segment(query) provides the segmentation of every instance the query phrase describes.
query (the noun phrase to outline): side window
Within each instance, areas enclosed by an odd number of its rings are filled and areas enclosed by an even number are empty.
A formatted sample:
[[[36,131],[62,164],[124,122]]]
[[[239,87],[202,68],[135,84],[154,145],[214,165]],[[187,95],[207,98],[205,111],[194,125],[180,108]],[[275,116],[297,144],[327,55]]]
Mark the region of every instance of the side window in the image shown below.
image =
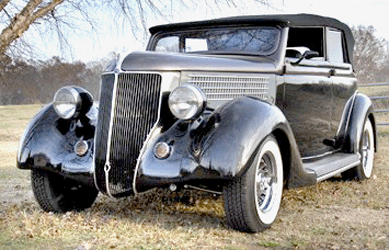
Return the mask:
[[[328,60],[333,63],[341,63],[345,62],[344,57],[343,43],[342,34],[340,31],[329,28],[328,27],[326,39],[327,41],[327,52]]]
[[[203,38],[187,38],[176,36],[167,36],[169,37],[164,37],[158,40],[158,42],[155,48],[155,52],[159,52],[178,53],[182,51],[185,52],[208,51],[207,40]]]
[[[172,36],[168,37],[165,37],[160,39],[157,44],[155,50],[155,51],[160,52],[167,52],[178,53],[179,51],[179,37],[177,36]]]
[[[305,50],[309,50],[318,52],[321,59],[324,60],[324,28],[320,27],[290,27],[289,29],[287,47],[287,57],[294,57],[298,58]]]

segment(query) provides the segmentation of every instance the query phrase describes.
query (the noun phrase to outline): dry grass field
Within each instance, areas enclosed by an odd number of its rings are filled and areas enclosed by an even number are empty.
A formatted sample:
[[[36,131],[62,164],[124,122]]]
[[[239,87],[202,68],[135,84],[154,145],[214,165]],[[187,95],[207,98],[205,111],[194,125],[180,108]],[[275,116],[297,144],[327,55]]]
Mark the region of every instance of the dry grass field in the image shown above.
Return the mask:
[[[193,191],[182,191],[177,193],[161,190],[156,190],[140,196],[116,200],[100,195],[93,207],[84,212],[77,213],[55,214],[42,212],[35,202],[30,188],[29,171],[16,170],[15,161],[19,137],[28,121],[40,107],[38,104],[25,106],[0,106],[0,249],[61,249],[78,250],[103,249],[268,249],[389,249],[389,129],[381,129],[379,139],[379,151],[376,156],[374,174],[372,178],[363,182],[350,181],[346,182],[335,178],[313,186],[284,191],[281,210],[272,228],[262,233],[254,234],[241,233],[227,228],[224,222],[223,202],[221,197]]]

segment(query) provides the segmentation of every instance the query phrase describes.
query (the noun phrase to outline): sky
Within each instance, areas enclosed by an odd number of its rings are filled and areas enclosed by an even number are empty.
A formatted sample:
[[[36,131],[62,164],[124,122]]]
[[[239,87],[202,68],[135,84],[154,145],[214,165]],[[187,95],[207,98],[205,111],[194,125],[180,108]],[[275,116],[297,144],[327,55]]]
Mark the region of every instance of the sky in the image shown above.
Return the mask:
[[[367,26],[371,25],[375,27],[377,37],[384,38],[389,41],[389,0],[331,0],[319,1],[297,0],[271,0],[271,7],[257,4],[253,4],[246,0],[234,0],[240,7],[239,9],[222,4],[217,7],[207,8],[206,6],[211,0],[197,0],[197,7],[179,6],[174,10],[166,14],[167,18],[163,18],[152,15],[148,16],[146,26],[149,27],[170,22],[176,22],[191,21],[239,15],[281,14],[304,13],[318,14],[335,18],[351,26],[363,25]],[[95,31],[91,31],[91,27],[87,25],[80,25],[81,32],[75,33],[68,38],[71,50],[61,50],[55,41],[49,44],[46,40],[37,39],[33,32],[29,32],[25,38],[27,41],[32,40],[43,56],[49,58],[53,56],[59,56],[69,61],[94,61],[109,57],[114,53],[123,55],[136,50],[144,50],[146,45],[147,40],[142,29],[139,29],[138,35],[138,39],[134,38],[133,32],[130,32],[131,26],[127,23],[118,20],[102,10],[98,10],[95,15],[99,17],[99,22],[106,25],[99,25]]]

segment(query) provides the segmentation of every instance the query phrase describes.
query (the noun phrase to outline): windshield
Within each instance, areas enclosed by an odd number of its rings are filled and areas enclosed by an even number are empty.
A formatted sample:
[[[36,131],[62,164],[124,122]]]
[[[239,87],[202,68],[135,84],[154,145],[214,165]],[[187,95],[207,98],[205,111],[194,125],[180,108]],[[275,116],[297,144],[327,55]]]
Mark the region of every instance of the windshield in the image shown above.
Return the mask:
[[[154,50],[158,52],[185,53],[207,53],[246,54],[269,55],[275,52],[279,43],[281,31],[275,27],[253,27],[233,28],[227,27],[225,28],[215,28],[204,30],[188,31],[184,31],[159,35],[155,44]]]

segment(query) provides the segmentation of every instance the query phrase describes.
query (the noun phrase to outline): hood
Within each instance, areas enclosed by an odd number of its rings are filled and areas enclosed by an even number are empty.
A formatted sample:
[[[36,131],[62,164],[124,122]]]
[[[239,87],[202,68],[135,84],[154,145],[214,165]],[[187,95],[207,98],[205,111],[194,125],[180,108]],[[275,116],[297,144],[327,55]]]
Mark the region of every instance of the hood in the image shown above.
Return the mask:
[[[124,71],[201,71],[209,71],[216,72],[218,71],[227,72],[275,73],[276,69],[273,60],[259,56],[227,55],[211,55],[162,53],[154,52],[133,52],[124,58],[121,65],[121,69]]]

